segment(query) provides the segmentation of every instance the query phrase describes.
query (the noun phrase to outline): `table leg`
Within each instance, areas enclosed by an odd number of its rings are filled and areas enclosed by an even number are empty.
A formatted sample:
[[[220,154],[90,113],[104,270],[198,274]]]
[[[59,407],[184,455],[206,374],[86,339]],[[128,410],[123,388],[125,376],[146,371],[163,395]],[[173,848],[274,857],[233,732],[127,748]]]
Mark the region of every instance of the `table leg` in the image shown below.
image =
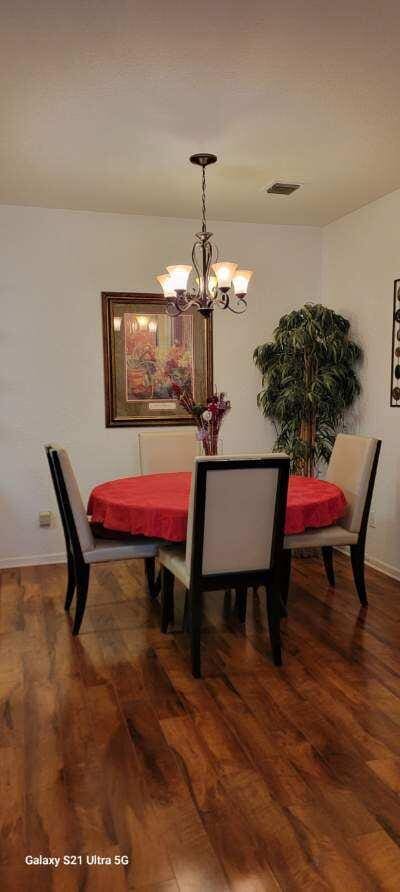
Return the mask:
[[[152,600],[156,598],[159,594],[161,589],[161,571],[160,569],[156,578],[155,571],[155,558],[145,558],[145,572],[147,583],[148,591],[149,595]]]

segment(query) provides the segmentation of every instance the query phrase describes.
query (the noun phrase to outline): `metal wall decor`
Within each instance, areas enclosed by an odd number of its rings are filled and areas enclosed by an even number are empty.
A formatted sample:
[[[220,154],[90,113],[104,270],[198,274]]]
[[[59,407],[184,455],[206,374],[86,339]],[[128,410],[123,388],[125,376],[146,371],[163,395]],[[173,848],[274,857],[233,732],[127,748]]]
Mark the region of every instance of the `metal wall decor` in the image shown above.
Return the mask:
[[[394,285],[393,320],[392,345],[391,378],[391,386],[390,405],[393,407],[400,407],[400,279],[395,279]]]

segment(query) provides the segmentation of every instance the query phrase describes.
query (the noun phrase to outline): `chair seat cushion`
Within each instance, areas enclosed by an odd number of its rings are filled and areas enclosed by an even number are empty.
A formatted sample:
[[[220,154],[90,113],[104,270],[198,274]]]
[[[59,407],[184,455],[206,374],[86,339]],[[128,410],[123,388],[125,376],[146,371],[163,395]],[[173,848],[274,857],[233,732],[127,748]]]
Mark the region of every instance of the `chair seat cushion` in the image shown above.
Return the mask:
[[[284,549],[330,546],[340,546],[356,544],[358,540],[358,533],[351,532],[339,525],[332,525],[327,527],[310,530],[303,533],[284,536]]]
[[[83,552],[84,561],[89,564],[93,563],[120,560],[127,560],[135,558],[141,558],[156,557],[158,553],[159,545],[164,544],[162,540],[152,539],[137,536],[139,537],[128,537],[125,542],[120,539],[114,540],[110,539],[94,538],[95,549]]]
[[[190,582],[189,574],[186,561],[186,544],[174,545],[161,547],[159,550],[158,557],[160,564],[164,566],[176,577],[181,581],[185,588],[189,588]]]

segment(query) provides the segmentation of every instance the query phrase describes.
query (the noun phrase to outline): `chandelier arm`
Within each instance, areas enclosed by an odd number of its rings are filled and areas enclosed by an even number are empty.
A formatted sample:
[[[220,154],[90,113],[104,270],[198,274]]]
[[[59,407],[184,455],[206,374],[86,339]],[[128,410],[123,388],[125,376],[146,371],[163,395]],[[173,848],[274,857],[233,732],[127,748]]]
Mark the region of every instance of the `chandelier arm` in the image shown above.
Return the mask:
[[[169,317],[176,317],[180,315],[182,311],[177,305],[175,301],[176,300],[168,300],[166,306],[166,312]]]
[[[203,274],[204,278],[204,294],[208,299],[210,295],[209,286],[209,280],[211,269],[212,258],[213,252],[213,245],[209,240],[204,244],[203,259],[203,266],[204,270]]]
[[[236,314],[241,314],[245,312],[247,308],[247,301],[243,298],[238,298],[238,302],[239,300],[238,306],[242,308],[240,309],[236,309],[230,305],[229,300],[228,301],[227,308],[232,312]]]
[[[194,306],[198,309],[206,308],[207,307],[203,307],[203,305],[201,301],[197,296],[193,296],[188,300],[185,309],[188,309]]]
[[[202,245],[199,241],[195,241],[192,250],[192,262],[194,267],[197,274],[196,297],[200,297],[202,279],[202,275],[197,261],[196,249]]]
[[[176,298],[175,303],[176,305],[182,312],[186,310],[188,306],[188,300],[190,296],[186,290],[184,293],[179,293]]]
[[[200,302],[200,305],[204,307],[208,306],[210,299],[214,299],[209,287],[209,280],[211,273],[211,266],[215,252],[215,246],[210,240],[211,234],[205,233],[205,237],[197,239],[193,245],[192,254],[192,262],[197,275],[198,281],[195,292]]]
[[[229,305],[229,296],[227,293],[221,292],[218,288],[214,300],[214,304],[221,309],[227,309]]]

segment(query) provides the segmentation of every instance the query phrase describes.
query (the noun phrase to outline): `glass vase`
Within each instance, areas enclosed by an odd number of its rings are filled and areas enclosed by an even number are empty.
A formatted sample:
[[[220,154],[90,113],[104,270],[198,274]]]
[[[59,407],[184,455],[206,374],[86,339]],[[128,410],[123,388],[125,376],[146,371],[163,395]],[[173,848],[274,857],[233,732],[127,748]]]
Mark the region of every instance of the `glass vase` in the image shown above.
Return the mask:
[[[223,442],[221,438],[210,438],[206,437],[204,438],[199,438],[200,446],[200,454],[210,456],[215,455],[219,455],[223,454]]]

